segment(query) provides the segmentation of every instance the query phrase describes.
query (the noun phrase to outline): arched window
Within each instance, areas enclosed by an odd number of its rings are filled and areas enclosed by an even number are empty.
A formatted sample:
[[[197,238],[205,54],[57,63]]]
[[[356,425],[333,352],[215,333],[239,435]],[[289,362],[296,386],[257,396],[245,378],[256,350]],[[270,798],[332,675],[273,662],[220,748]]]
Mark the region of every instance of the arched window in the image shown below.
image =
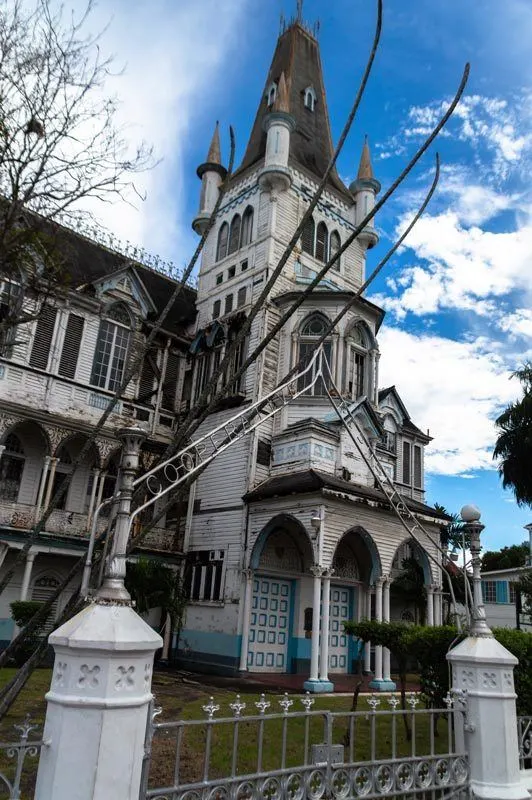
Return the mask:
[[[328,231],[324,222],[320,222],[317,227],[316,244],[316,258],[324,263],[326,263],[328,259]]]
[[[253,230],[254,211],[252,207],[248,206],[245,211],[242,218],[241,241],[241,247],[245,247],[247,245],[251,243]]]
[[[315,238],[315,226],[314,219],[311,217],[306,223],[302,233],[301,242],[302,250],[310,255],[314,256]]]
[[[92,367],[91,381],[93,385],[113,391],[117,389],[122,381],[129,346],[131,331],[131,319],[127,310],[123,304],[115,304],[106,313],[106,318],[101,321],[98,336]]]
[[[368,337],[363,325],[360,323],[353,327],[347,339],[347,393],[350,398],[355,399],[369,394],[370,388],[370,379],[368,367]]]
[[[307,366],[315,353],[318,342],[325,332],[329,324],[329,320],[320,314],[314,314],[305,320],[300,330],[298,354],[298,361],[302,362],[302,367]],[[312,370],[300,377],[299,382],[298,389],[301,390],[309,383],[316,372],[319,365],[316,361]],[[310,395],[321,396],[325,394],[325,386],[321,378],[305,393]],[[332,340],[328,337],[323,344],[323,350],[326,362],[332,368]]]
[[[312,112],[314,112],[317,98],[316,92],[312,86],[306,88],[304,92],[304,102],[305,108],[309,109]]]
[[[341,245],[341,239],[339,234],[336,230],[331,233],[330,237],[329,250],[329,258],[333,258],[337,254],[340,249]],[[341,259],[340,256],[335,262],[332,268],[340,272],[340,265]]]
[[[218,261],[226,257],[227,253],[228,238],[229,232],[229,227],[227,222],[224,222],[220,228],[218,236],[217,249],[216,260]]]
[[[233,218],[231,223],[230,230],[229,239],[228,254],[231,254],[235,252],[239,249],[240,244],[241,222],[241,218],[239,214],[236,214]]]
[[[267,104],[269,108],[273,105],[276,99],[277,93],[277,84],[273,81],[269,86],[266,93]]]
[[[10,502],[17,502],[25,461],[25,453],[21,439],[14,433],[7,435],[4,443],[5,449],[1,458],[0,465],[0,498],[5,501]]]

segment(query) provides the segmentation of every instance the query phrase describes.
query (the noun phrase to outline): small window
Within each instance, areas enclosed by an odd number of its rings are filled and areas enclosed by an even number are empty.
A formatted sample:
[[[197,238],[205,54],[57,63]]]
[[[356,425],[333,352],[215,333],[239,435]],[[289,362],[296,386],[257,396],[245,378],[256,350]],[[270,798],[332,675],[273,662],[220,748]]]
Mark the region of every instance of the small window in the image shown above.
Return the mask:
[[[231,312],[233,308],[233,294],[230,294],[225,297],[225,309],[224,313],[227,314]]]
[[[216,277],[216,285],[218,285],[222,284],[223,280],[223,273],[219,273]]]
[[[246,301],[247,287],[243,286],[245,287],[241,287],[238,291],[237,300],[237,307],[239,308],[245,305]]]
[[[496,581],[484,580],[482,582],[482,591],[483,601],[486,603],[497,603],[497,598]]]
[[[169,352],[167,358],[166,366],[164,375],[164,379],[162,383],[162,393],[161,397],[162,403],[162,407],[166,409],[174,410],[176,405],[176,394],[180,370],[180,357],[178,353],[174,352]]]
[[[228,270],[228,274],[227,275],[228,279],[235,277],[236,271],[236,266],[232,265]]]
[[[220,315],[221,307],[221,303],[220,299],[219,299],[214,302],[213,307],[213,319],[217,319]]]
[[[315,91],[313,87],[308,87],[304,92],[304,105],[309,111],[314,112],[316,104],[317,96]]]
[[[118,388],[122,380],[130,339],[130,329],[131,323],[127,312],[121,305],[111,307],[107,315],[107,319],[101,320],[94,356],[91,377],[91,384],[113,391]]]
[[[411,482],[411,446],[409,442],[403,442],[403,483],[409,485]]]
[[[317,225],[316,246],[316,258],[325,264],[328,259],[328,231],[325,223],[321,222]]]
[[[413,447],[414,453],[414,472],[413,479],[414,487],[421,489],[422,487],[422,470],[421,447],[417,445]]]
[[[233,218],[230,228],[229,239],[229,244],[227,254],[231,254],[235,252],[239,249],[240,245],[241,222],[241,218],[239,214],[236,214]]]
[[[257,455],[256,460],[257,464],[268,467],[270,466],[271,454],[271,444],[267,440],[259,439],[257,449]]]
[[[272,107],[275,102],[277,94],[277,84],[274,82],[269,85],[266,94],[266,98],[268,107]]]
[[[223,599],[223,569],[225,552],[221,550],[205,550],[188,553],[186,560],[184,583],[184,592],[187,599],[198,601],[219,601]]]
[[[306,223],[302,233],[301,242],[302,250],[310,255],[314,256],[315,225],[313,217],[311,217]]]
[[[241,271],[243,272],[247,270],[248,268],[248,261],[246,258],[241,264]]]
[[[244,247],[251,243],[252,239],[253,226],[254,212],[252,207],[248,206],[245,211],[242,218],[241,239],[241,247]]]
[[[510,582],[509,585],[509,601],[512,605],[516,603],[516,586],[515,584]]]
[[[333,231],[330,236],[329,251],[329,258],[332,259],[339,251],[341,247],[341,239],[339,234],[337,231]],[[341,257],[338,257],[333,265],[333,269],[340,271],[340,267]]]
[[[218,235],[217,250],[216,260],[218,261],[226,257],[227,253],[228,242],[229,234],[229,226],[227,222],[224,222],[221,227]]]

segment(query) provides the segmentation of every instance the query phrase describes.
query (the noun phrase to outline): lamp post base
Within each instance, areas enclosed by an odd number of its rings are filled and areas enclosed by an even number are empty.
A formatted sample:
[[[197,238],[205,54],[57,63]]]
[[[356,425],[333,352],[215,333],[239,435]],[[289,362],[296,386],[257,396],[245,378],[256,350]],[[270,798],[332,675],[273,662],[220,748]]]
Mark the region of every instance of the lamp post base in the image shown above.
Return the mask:
[[[303,689],[308,692],[316,694],[323,693],[332,693],[334,690],[334,684],[328,680],[319,680],[321,679],[314,680],[310,679],[305,681],[303,685]]]

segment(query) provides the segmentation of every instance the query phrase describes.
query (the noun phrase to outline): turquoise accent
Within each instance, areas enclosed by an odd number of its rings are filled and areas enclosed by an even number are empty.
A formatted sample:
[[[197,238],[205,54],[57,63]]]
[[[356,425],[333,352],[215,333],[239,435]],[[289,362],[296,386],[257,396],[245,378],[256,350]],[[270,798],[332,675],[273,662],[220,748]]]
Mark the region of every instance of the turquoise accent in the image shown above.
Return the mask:
[[[308,680],[304,682],[303,687],[304,690],[314,694],[323,693],[330,693],[334,691],[334,685],[331,681],[312,680]]]
[[[305,660],[310,660],[311,656],[311,639],[303,638],[293,637],[291,641],[291,646],[293,647],[293,651],[291,651],[292,656],[296,659]]]
[[[504,580],[496,580],[496,603],[508,603],[508,581]]]
[[[369,683],[369,687],[380,692],[396,691],[396,685],[394,681],[388,680],[380,680],[374,679]]]
[[[10,642],[12,638],[15,625],[13,618],[5,618],[0,620],[0,641],[5,641]]]
[[[287,672],[292,672],[292,667],[293,659],[295,656],[295,644],[297,640],[293,637],[294,623],[295,605],[296,579],[290,581],[290,607],[288,625],[288,642],[286,664]]]
[[[241,645],[241,636],[228,634],[217,632],[212,632],[183,629],[180,634],[179,639],[179,651],[185,653],[189,650],[195,653],[203,653],[226,656],[240,657]]]

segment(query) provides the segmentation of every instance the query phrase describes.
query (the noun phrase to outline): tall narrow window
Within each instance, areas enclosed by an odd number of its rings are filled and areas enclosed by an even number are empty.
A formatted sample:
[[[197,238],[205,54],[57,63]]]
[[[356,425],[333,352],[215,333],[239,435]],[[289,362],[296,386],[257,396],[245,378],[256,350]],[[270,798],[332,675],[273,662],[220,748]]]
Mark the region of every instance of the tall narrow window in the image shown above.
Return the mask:
[[[75,377],[84,326],[84,318],[71,312],[68,317],[58,371],[59,375],[67,378],[74,379]]]
[[[162,406],[166,409],[174,410],[175,406],[177,385],[179,374],[180,359],[178,354],[170,351],[167,358],[165,373],[162,388]]]
[[[14,345],[17,338],[17,322],[21,317],[23,309],[23,303],[24,295],[20,283],[12,279],[7,279],[0,282],[0,355],[6,358],[12,358]]]
[[[217,319],[220,315],[221,309],[221,301],[222,300],[218,299],[214,301],[213,306],[213,319]]]
[[[421,450],[421,446],[415,445],[413,449],[413,483],[415,488],[422,489],[422,467]]]
[[[315,228],[315,224],[312,216],[306,223],[302,233],[301,244],[303,251],[310,254],[310,255],[314,256]]]
[[[243,286],[238,290],[237,299],[237,307],[239,308],[245,305],[246,301],[247,287]]]
[[[357,324],[350,333],[347,339],[347,383],[346,392],[348,396],[353,399],[357,399],[369,393],[367,362],[368,354],[367,339],[364,331],[362,325]]]
[[[327,262],[328,256],[328,231],[325,223],[321,222],[317,225],[316,244],[316,258],[324,263]]]
[[[111,391],[115,391],[122,381],[130,339],[130,320],[127,311],[120,305],[115,305],[109,311],[106,319],[101,321],[92,368],[91,379],[92,384]]]
[[[253,208],[250,206],[248,206],[245,211],[242,218],[241,241],[241,247],[244,247],[251,243],[252,239],[252,234],[254,214]]]
[[[233,217],[230,228],[228,254],[232,254],[238,250],[240,245],[241,219],[240,215],[238,214]]]
[[[317,96],[315,91],[313,87],[307,87],[304,93],[304,104],[307,109],[314,112],[316,103]]]
[[[25,463],[25,454],[21,439],[16,434],[12,433],[7,436],[4,443],[5,449],[0,460],[0,498],[5,501],[10,502],[17,502],[23,472]]]
[[[157,366],[157,351],[152,348],[147,352],[143,362],[142,369],[140,374],[138,392],[138,401],[143,404],[150,405],[154,405],[158,386],[156,380],[159,370]]]
[[[226,257],[227,253],[228,240],[229,234],[229,226],[227,222],[224,222],[220,228],[218,236],[216,260],[218,261]]]
[[[298,361],[302,361],[302,366],[306,366],[311,362],[312,358],[316,351],[317,342],[325,332],[329,321],[321,315],[315,314],[305,321],[301,329],[299,343]],[[312,380],[319,366],[317,360],[310,371],[299,378],[298,385],[298,389],[301,390]],[[320,396],[325,394],[325,386],[321,377],[312,385],[305,394]],[[332,367],[332,343],[330,339],[326,339],[323,344],[323,351],[327,364]]]
[[[226,374],[226,380],[228,385],[230,385],[230,394],[234,395],[244,393],[245,389],[245,374],[236,379],[231,384],[231,381],[244,362],[247,350],[247,338],[244,338],[239,344],[230,361]],[[230,332],[228,339],[228,347],[230,347],[238,332],[237,330]]]
[[[403,463],[402,467],[403,477],[403,483],[409,485],[410,485],[411,481],[411,446],[409,442],[403,442]]]
[[[57,314],[57,309],[51,306],[44,304],[41,309],[37,322],[29,362],[31,366],[43,370],[47,369]]]
[[[339,234],[337,231],[333,231],[330,236],[329,253],[329,258],[331,259],[339,252],[341,245],[341,239]],[[340,271],[340,265],[341,257],[338,257],[333,265],[333,269]]]
[[[225,306],[224,313],[227,314],[231,312],[233,308],[233,294],[227,294],[225,298]]]

